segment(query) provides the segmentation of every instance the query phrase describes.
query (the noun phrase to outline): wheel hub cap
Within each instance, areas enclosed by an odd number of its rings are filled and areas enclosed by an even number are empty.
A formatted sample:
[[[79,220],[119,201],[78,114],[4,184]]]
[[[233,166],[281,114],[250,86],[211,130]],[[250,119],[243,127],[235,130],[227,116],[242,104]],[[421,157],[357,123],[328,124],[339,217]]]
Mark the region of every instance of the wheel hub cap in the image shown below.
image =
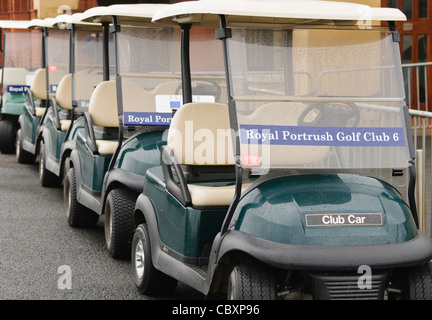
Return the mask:
[[[144,273],[144,264],[145,260],[144,253],[143,245],[141,240],[140,239],[137,243],[135,253],[135,267],[136,275],[141,279]]]

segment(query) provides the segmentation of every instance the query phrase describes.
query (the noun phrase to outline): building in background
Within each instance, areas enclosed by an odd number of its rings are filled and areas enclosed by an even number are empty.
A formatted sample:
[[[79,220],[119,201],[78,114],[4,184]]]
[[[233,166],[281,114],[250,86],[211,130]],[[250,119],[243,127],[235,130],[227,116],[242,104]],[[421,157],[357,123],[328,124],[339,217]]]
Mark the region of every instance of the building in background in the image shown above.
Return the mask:
[[[89,8],[97,5],[97,0],[0,0],[0,19],[5,20],[25,20],[37,18],[55,17],[62,10],[69,8],[74,12],[81,12],[86,10]]]
[[[170,3],[179,2],[179,0],[102,0],[0,0],[0,19],[5,20],[23,20],[37,18],[55,17],[57,15],[68,8],[70,8],[72,12],[82,12],[94,6],[105,6],[113,4],[140,3]]]
[[[398,23],[399,31],[402,35],[403,61],[407,63],[411,62],[432,61],[432,51],[430,45],[430,38],[432,31],[431,6],[428,0],[331,0],[334,1],[342,1],[366,4],[377,7],[378,6],[400,8],[406,15],[409,21],[402,23]],[[181,0],[0,0],[0,19],[10,19],[21,20],[39,18],[54,17],[67,8],[70,8],[74,12],[82,12],[94,6],[104,6],[113,4],[128,3],[173,3],[183,1]]]
[[[432,62],[432,49],[431,45],[432,27],[432,6],[431,1],[425,0],[382,0],[382,7],[388,7],[399,8],[407,17],[407,21],[397,23],[396,25],[401,36],[401,41],[400,46],[403,65]],[[411,97],[407,102],[413,106],[420,106],[421,109],[429,111],[432,101],[432,91],[432,68],[423,66],[404,67],[405,86],[407,95]]]
[[[398,8],[404,12],[408,20],[397,24],[399,33],[401,34],[401,46],[403,63],[411,63],[432,61],[432,53],[430,45],[430,39],[432,32],[432,25],[431,12],[432,6],[430,6],[428,0],[382,0],[382,6],[389,7]]]
[[[431,44],[432,28],[432,1],[424,0],[330,0],[333,1],[341,1],[365,4],[375,7],[389,7],[398,8],[406,14],[408,20],[405,22],[400,22],[396,24],[401,37],[400,49],[401,48],[402,63],[406,64],[432,61],[432,48]],[[72,13],[78,12],[82,12],[94,6],[107,6],[113,4],[140,3],[171,3],[180,2],[186,0],[0,0],[0,19],[7,19],[22,20],[38,18],[54,17],[60,13],[68,11]],[[423,105],[432,97],[426,98],[427,92],[432,92],[432,80],[427,82],[427,79],[432,79],[432,67],[428,68],[424,67],[419,69],[410,69],[410,78],[409,83],[406,83],[406,91],[411,90],[410,101],[417,105],[419,101]],[[427,110],[428,106],[421,108]],[[431,105],[432,100],[427,104]]]

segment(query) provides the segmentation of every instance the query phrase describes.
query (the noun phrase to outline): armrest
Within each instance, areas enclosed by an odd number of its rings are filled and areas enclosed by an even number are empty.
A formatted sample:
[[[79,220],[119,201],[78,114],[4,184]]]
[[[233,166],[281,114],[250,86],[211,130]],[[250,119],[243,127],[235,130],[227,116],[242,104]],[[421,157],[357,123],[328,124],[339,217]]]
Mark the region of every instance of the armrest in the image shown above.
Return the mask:
[[[60,120],[59,118],[58,107],[56,102],[56,98],[54,97],[52,97],[52,113],[54,126],[55,126],[57,130],[61,130]]]
[[[93,154],[97,154],[98,153],[95,136],[94,130],[89,112],[85,112],[84,115],[84,123],[86,138],[86,142],[90,150]]]
[[[161,150],[161,158],[162,168],[167,190],[173,194],[184,206],[190,206],[192,203],[191,196],[184,176],[181,167],[177,161],[171,149],[167,146],[163,146]],[[177,182],[173,174],[173,170],[178,180]]]

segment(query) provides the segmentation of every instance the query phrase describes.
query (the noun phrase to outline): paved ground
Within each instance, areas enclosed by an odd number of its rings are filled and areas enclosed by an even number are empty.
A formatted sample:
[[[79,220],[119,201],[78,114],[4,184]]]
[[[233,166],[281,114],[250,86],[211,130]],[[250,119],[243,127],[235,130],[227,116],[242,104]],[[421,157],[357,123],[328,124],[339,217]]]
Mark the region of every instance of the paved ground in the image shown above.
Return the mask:
[[[86,229],[75,229],[68,226],[63,211],[63,198],[62,189],[41,187],[37,173],[37,165],[26,165],[18,164],[14,155],[5,155],[0,153],[0,300],[29,300],[33,299],[46,300],[89,299],[98,300],[201,300],[203,296],[186,285],[180,283],[173,295],[154,297],[143,296],[135,289],[131,275],[131,263],[127,260],[115,260],[109,257],[105,248],[103,222],[103,216],[95,227]],[[427,192],[430,196],[430,178],[427,178]],[[70,289],[58,288],[68,284],[72,284]],[[430,228],[430,213],[427,214],[428,226]],[[428,212],[430,212],[430,197],[428,197]],[[430,158],[426,166],[430,169]],[[71,279],[66,278],[70,271]],[[428,171],[428,177],[432,174]]]
[[[41,187],[37,174],[37,165],[26,165],[18,164],[14,155],[0,155],[0,300],[54,299],[127,299],[132,300],[163,299],[202,299],[201,295],[184,284],[180,284],[173,295],[158,297],[147,297],[138,293],[134,286],[130,272],[131,265],[130,261],[114,260],[106,253],[102,218],[95,227],[87,229],[74,229],[68,226],[63,211],[63,197],[61,189]],[[71,283],[71,288],[59,289],[65,287]]]

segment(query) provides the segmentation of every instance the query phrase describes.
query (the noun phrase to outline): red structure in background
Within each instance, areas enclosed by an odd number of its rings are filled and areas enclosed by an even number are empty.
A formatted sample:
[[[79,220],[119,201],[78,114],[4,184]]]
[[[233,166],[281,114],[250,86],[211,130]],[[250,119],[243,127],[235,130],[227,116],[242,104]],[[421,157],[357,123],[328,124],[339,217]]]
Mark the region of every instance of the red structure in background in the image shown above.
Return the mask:
[[[37,13],[33,6],[33,0],[0,0],[0,20],[28,20],[36,18]],[[73,11],[73,13],[78,12],[83,12],[88,9],[92,7],[99,6],[107,6],[113,4],[140,3],[173,3],[178,2],[184,0],[79,0],[78,9]],[[58,0],[60,6],[62,1]]]
[[[36,18],[37,13],[33,7],[33,0],[0,0],[0,20],[30,20]],[[98,6],[98,0],[79,0],[79,4],[78,9],[73,11],[82,12],[92,7]],[[61,1],[58,2],[61,3]]]
[[[0,20],[29,20],[37,18],[37,11],[33,7],[33,0],[0,0]],[[88,9],[92,7],[98,6],[98,0],[79,0],[78,10],[73,10],[72,13],[79,12],[83,12]],[[2,61],[2,53],[0,53],[0,61]],[[41,58],[36,56],[35,59],[39,59]],[[3,38],[2,31],[0,37]],[[61,0],[58,1],[61,3]]]
[[[0,3],[0,20],[29,20],[35,18],[36,14],[32,7],[33,7],[33,0],[2,0]]]

